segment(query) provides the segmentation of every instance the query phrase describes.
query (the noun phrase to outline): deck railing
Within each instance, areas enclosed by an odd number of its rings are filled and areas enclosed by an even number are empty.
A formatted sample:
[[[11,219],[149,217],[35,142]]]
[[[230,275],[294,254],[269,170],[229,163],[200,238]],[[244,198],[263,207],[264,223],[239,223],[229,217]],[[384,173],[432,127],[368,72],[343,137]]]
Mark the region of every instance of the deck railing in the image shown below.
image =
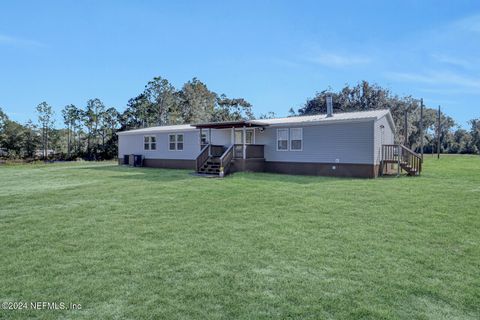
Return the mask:
[[[245,158],[249,159],[252,158],[264,158],[264,145],[256,144],[246,144],[245,147],[246,147],[245,154]],[[235,144],[234,147],[234,157],[237,158],[243,158],[243,144]]]
[[[398,162],[399,158],[398,159],[399,153],[399,145],[394,144],[388,145],[382,145],[382,158],[381,156],[382,161],[389,162]]]
[[[421,156],[405,146],[401,145],[400,146],[401,160],[404,164],[406,168],[411,172],[408,173],[417,175],[420,174],[422,167],[422,160]]]
[[[382,171],[384,165],[388,163],[394,163],[398,164],[398,173],[400,173],[400,168],[405,170],[408,174],[413,175],[419,175],[422,169],[422,160],[421,156],[416,153],[412,150],[402,145],[398,144],[390,144],[388,145],[382,145]]]
[[[223,145],[211,145],[211,147],[210,156],[217,157],[221,157],[224,153],[226,149]]]
[[[200,153],[196,159],[196,171],[198,172],[203,165],[208,159],[211,152],[211,146],[210,144],[206,144],[202,149]]]
[[[220,158],[220,165],[221,171],[223,168],[223,171],[224,175],[228,174],[230,168],[231,162],[232,158],[233,160],[234,152],[234,147],[232,144],[223,154]]]

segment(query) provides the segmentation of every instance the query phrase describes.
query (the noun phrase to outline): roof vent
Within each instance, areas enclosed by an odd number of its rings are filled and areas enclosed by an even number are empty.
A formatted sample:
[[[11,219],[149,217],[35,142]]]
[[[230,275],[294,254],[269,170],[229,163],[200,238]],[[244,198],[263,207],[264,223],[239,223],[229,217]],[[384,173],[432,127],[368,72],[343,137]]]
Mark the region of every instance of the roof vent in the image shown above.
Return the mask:
[[[328,96],[326,97],[327,111],[327,117],[332,117],[333,115],[333,101],[332,96]]]

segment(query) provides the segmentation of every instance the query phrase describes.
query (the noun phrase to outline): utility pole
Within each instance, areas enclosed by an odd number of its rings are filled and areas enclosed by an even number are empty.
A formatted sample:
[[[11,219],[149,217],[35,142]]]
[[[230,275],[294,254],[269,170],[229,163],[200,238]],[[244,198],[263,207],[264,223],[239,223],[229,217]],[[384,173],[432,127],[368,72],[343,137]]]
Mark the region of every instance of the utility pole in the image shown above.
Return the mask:
[[[405,109],[404,116],[404,144],[406,147],[410,147],[408,145],[408,118],[407,109]]]
[[[423,99],[422,97],[420,104],[421,102],[420,109],[420,138],[421,152],[421,156],[423,162],[424,152],[424,142],[423,125],[423,107],[424,107],[423,103]]]
[[[438,109],[438,120],[437,131],[438,129],[437,138],[437,159],[441,158],[440,157],[440,144],[441,126],[441,108],[439,104]]]

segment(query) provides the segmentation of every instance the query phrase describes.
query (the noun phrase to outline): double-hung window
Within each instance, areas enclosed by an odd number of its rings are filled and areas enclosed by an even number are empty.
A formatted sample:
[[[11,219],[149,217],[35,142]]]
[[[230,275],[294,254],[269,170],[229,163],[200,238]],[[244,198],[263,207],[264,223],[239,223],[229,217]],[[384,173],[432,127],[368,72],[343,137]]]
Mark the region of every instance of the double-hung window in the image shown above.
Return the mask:
[[[303,147],[303,132],[302,128],[291,128],[290,131],[290,150],[293,151],[302,151]]]
[[[183,134],[169,134],[169,150],[172,151],[182,151],[183,149],[184,144],[183,143]]]
[[[154,136],[144,136],[144,150],[156,150],[156,137]]]
[[[277,151],[303,151],[303,128],[278,128],[277,131]]]
[[[288,151],[289,130],[288,128],[287,128],[283,129],[277,129],[277,151]]]

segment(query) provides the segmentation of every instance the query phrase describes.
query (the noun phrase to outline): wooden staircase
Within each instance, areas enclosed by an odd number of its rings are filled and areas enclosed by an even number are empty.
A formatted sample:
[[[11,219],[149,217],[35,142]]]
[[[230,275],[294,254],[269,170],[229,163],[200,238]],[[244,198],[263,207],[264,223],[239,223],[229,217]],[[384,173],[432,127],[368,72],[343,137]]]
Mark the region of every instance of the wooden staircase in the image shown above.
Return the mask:
[[[382,154],[380,166],[380,175],[388,174],[388,165],[396,165],[397,171],[397,177],[404,170],[408,176],[417,176],[421,174],[423,161],[420,155],[419,155],[410,149],[402,145],[398,144],[399,145],[382,145]]]
[[[228,174],[230,170],[230,168],[234,153],[234,145],[227,148],[223,146],[209,145],[204,146],[196,160],[196,172],[202,175],[217,176],[222,177]]]
[[[220,173],[220,159],[221,158],[217,157],[210,156],[204,164],[198,169],[198,173],[202,174],[219,175]]]

